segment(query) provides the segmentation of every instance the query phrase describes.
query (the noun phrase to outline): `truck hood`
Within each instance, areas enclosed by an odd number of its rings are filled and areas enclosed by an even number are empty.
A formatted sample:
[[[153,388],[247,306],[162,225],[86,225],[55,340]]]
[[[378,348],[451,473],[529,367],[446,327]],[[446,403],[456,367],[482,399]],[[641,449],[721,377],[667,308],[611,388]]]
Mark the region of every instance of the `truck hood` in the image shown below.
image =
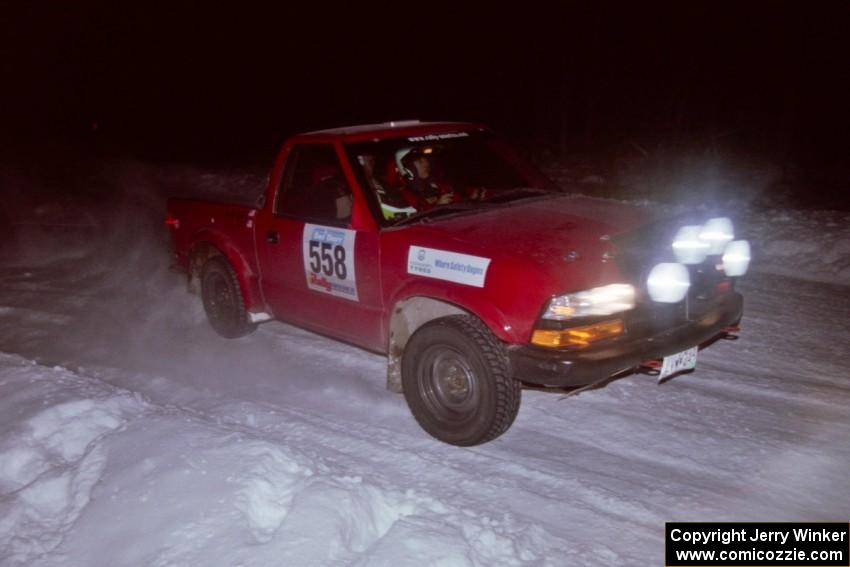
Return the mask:
[[[491,250],[499,250],[529,257],[538,257],[542,260],[551,260],[552,254],[574,252],[582,256],[591,253],[608,251],[613,253],[610,244],[611,239],[650,221],[649,210],[611,200],[576,196],[559,196],[553,198],[535,199],[441,220],[427,225],[431,231],[442,233],[450,240],[466,248],[483,246]]]
[[[575,196],[558,196],[519,202],[414,226],[422,236],[422,245],[491,258],[494,265],[512,266],[515,272],[534,273],[547,280],[546,284],[562,288],[580,288],[622,278],[614,259],[617,253],[614,241],[617,237],[653,220],[649,209],[606,199]]]

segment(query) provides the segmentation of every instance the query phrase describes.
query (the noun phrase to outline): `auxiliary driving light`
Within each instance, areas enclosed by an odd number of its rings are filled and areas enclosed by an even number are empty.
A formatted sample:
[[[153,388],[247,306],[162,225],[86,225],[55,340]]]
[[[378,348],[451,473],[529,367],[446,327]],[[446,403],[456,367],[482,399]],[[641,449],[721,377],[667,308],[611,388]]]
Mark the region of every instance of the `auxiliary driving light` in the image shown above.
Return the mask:
[[[708,255],[714,255],[721,254],[728,243],[734,239],[734,230],[733,225],[730,219],[725,217],[716,217],[708,220],[703,226],[699,234],[699,239],[708,244]]]
[[[648,292],[653,301],[664,303],[676,303],[682,300],[686,295],[690,286],[690,279],[688,270],[683,264],[677,263],[659,263],[651,270],[647,279]]]
[[[704,227],[697,225],[690,225],[681,227],[675,236],[672,246],[677,260],[684,264],[699,264],[704,261],[711,247],[710,243],[700,238]]]
[[[750,245],[747,240],[731,241],[726,247],[722,257],[723,268],[726,274],[731,277],[742,276],[747,272],[751,259]]]

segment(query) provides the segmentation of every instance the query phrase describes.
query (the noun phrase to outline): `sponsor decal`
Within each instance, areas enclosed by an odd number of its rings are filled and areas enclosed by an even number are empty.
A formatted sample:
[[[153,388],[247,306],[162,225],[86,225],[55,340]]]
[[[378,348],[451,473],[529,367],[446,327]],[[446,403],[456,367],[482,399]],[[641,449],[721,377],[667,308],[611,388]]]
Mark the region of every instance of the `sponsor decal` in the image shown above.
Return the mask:
[[[486,275],[491,259],[482,257],[417,246],[410,246],[408,256],[408,273],[421,276],[444,280],[476,287],[484,287]]]
[[[305,224],[303,235],[303,260],[308,289],[355,301],[359,300],[357,291],[354,256],[356,231],[309,224]]]
[[[408,137],[408,141],[413,142],[419,142],[436,141],[448,139],[468,137],[470,133],[464,132],[459,132],[455,133],[431,134],[420,136],[416,136]]]

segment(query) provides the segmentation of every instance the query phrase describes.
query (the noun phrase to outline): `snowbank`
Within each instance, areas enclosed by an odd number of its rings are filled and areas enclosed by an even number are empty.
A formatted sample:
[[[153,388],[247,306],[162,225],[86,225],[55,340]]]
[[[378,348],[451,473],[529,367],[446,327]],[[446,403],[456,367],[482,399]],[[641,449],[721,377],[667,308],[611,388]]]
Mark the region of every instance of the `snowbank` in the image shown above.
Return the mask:
[[[745,217],[747,224],[744,228],[749,234],[753,246],[754,258],[753,269],[765,273],[778,274],[807,280],[846,285],[850,285],[850,213],[830,211],[782,209],[752,210]]]
[[[0,563],[7,565],[59,564],[90,565],[302,565],[518,565],[532,560],[539,564],[558,564],[552,545],[559,541],[540,528],[506,518],[492,518],[441,500],[427,490],[406,488],[378,474],[368,478],[349,469],[334,450],[317,446],[306,450],[297,443],[275,442],[255,428],[229,424],[172,406],[167,408],[107,383],[57,367],[47,368],[16,356],[0,355]],[[548,549],[552,560],[542,558]]]
[[[127,392],[120,392],[79,379],[66,371],[41,367],[18,358],[3,355],[0,359],[0,441],[0,559],[6,558],[12,564],[26,564],[57,547],[90,502],[93,489],[104,473],[106,461],[103,439],[118,430],[143,409],[143,404]]]

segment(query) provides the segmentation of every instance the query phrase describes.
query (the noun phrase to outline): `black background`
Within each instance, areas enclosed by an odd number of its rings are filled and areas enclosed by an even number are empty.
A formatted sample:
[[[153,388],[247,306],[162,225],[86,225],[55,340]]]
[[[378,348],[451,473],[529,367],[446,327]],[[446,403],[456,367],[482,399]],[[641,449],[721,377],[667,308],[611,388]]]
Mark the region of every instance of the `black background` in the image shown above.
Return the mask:
[[[534,150],[564,155],[579,152],[614,155],[624,147],[720,147],[800,166],[809,180],[807,191],[849,190],[847,162],[850,89],[848,37],[850,2],[741,2],[597,4],[444,4],[424,2],[364,3],[355,5],[320,2],[301,7],[291,1],[271,10],[266,4],[35,2],[4,4],[1,34],[3,147],[8,151],[51,141],[93,151],[177,161],[268,160],[287,133],[325,127],[404,118],[482,120]]]

